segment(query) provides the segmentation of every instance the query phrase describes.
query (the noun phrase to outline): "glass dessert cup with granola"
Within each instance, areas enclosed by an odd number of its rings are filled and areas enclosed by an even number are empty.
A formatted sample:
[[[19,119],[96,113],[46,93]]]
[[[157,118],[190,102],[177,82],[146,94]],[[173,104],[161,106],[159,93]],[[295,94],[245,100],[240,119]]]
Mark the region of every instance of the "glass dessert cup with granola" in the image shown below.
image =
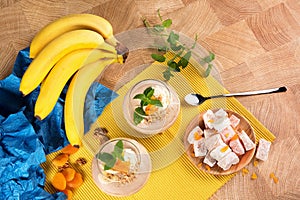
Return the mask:
[[[176,120],[179,114],[180,108],[180,102],[177,94],[173,88],[162,81],[151,79],[147,79],[139,82],[132,87],[124,97],[123,106],[123,113],[126,120],[131,127],[137,131],[144,134],[156,134],[164,131],[170,127]]]
[[[144,185],[148,179],[149,175],[151,171],[151,161],[149,156],[145,148],[140,144],[136,141],[131,139],[125,138],[117,138],[108,141],[101,145],[99,152],[95,156],[93,160],[92,167],[92,172],[93,178],[97,186],[104,192],[111,195],[116,196],[127,196],[132,194],[140,190]]]

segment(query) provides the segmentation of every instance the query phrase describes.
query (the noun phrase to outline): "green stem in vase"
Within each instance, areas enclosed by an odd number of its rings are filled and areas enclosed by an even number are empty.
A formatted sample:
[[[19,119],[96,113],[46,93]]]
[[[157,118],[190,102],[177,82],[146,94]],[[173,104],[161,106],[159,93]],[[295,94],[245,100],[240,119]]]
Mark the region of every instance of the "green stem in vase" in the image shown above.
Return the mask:
[[[156,53],[151,54],[152,59],[156,61],[161,63],[166,62],[168,67],[163,73],[163,77],[168,81],[175,75],[173,73],[179,72],[183,69],[186,68],[193,54],[197,54],[192,51],[195,47],[197,42],[198,36],[196,35],[194,40],[194,44],[190,47],[188,47],[180,42],[179,34],[178,34],[173,31],[168,32],[167,30],[172,24],[172,20],[170,19],[163,20],[159,9],[157,13],[161,23],[160,24],[156,24],[152,26],[146,18],[143,18],[143,23],[147,28],[149,34],[153,34],[160,37],[161,41],[160,40],[160,45],[155,46],[159,52],[165,53],[169,51],[175,54],[173,58],[168,59],[163,55]],[[210,51],[208,56],[200,59],[200,65],[207,65],[204,75],[204,77],[209,76],[213,66],[212,62],[216,56],[212,53]]]

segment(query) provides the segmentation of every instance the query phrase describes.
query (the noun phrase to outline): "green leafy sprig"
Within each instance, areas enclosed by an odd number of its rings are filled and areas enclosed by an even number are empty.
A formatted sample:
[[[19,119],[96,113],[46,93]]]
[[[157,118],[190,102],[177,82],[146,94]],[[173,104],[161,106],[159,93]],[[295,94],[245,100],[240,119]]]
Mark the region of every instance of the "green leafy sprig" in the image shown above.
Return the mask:
[[[156,99],[152,99],[151,97],[152,97],[154,93],[154,89],[151,87],[147,87],[142,94],[138,94],[133,97],[133,99],[139,99],[141,100],[140,105],[139,107],[135,108],[134,117],[134,121],[135,125],[138,125],[145,117],[143,116],[147,116],[147,115],[143,109],[143,107],[149,105],[149,104],[152,105],[159,107],[161,107],[163,106],[160,100]]]
[[[152,27],[145,17],[143,20],[144,25],[151,30],[150,33],[154,34],[160,37],[164,42],[164,44],[156,46],[158,51],[165,53],[168,51],[172,51],[174,54],[173,58],[167,60],[165,56],[158,53],[151,54],[152,59],[159,62],[167,62],[168,68],[163,72],[163,76],[166,80],[170,80],[170,78],[174,76],[172,72],[179,72],[183,69],[186,68],[192,55],[192,49],[194,49],[196,45],[198,37],[197,35],[195,36],[194,43],[191,47],[187,47],[186,45],[181,43],[179,35],[173,31],[167,32],[167,28],[169,28],[172,24],[172,20],[170,19],[163,20],[159,10],[157,12],[160,20],[160,24],[157,24]],[[213,66],[212,61],[214,60],[215,56],[211,51],[207,57],[201,59],[200,64],[204,65],[207,64],[207,67],[204,75],[205,77],[209,76]]]
[[[115,144],[113,152],[110,153],[104,152],[97,155],[98,159],[105,163],[104,170],[108,170],[112,168],[115,164],[118,158],[119,159],[123,161],[124,161],[123,152],[123,142],[124,141],[120,140]]]

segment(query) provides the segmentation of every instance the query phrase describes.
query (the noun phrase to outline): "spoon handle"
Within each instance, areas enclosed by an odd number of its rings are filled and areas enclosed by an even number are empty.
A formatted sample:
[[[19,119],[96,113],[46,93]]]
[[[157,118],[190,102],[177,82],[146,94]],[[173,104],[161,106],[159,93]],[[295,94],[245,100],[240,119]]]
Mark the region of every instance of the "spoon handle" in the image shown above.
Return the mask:
[[[243,92],[236,93],[224,94],[210,97],[213,98],[224,97],[241,96],[247,96],[254,95],[267,94],[283,92],[287,91],[287,88],[285,87],[281,87],[277,88],[269,89],[253,91]]]

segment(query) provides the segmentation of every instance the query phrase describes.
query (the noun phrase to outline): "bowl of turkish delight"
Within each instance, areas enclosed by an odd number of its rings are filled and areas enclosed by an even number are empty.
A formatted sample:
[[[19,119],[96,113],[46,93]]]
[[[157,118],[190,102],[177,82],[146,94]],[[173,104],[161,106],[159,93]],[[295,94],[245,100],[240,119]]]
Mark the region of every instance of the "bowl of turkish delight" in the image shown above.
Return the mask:
[[[255,142],[255,134],[249,122],[241,115],[231,110],[225,110],[221,108],[221,109],[208,110],[199,114],[189,123],[184,136],[184,144],[186,152],[190,159],[196,167],[211,174],[218,175],[225,175],[234,173],[240,170],[248,164],[254,156],[256,147]]]

